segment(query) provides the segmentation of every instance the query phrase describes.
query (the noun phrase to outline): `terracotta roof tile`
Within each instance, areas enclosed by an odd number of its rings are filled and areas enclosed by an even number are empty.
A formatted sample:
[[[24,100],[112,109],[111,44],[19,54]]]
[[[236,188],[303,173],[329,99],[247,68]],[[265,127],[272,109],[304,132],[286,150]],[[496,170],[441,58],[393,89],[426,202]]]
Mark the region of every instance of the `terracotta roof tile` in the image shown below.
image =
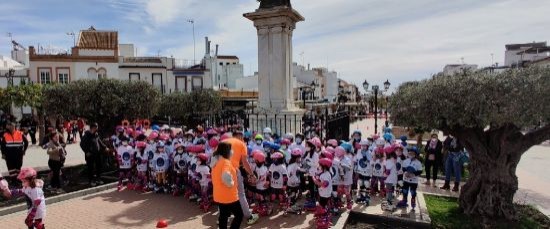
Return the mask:
[[[89,29],[80,31],[79,37],[77,45],[78,48],[93,49],[116,49],[118,45],[118,31],[100,31],[96,30],[92,27]]]

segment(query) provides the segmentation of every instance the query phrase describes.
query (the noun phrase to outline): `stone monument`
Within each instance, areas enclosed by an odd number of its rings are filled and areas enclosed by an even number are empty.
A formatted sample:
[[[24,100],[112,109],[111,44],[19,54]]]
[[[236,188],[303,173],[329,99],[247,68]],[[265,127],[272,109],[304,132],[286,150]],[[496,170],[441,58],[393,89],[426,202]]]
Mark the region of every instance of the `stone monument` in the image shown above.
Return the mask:
[[[258,40],[258,86],[259,94],[258,111],[263,114],[259,117],[251,116],[249,123],[251,127],[271,127],[277,133],[281,135],[284,132],[292,132],[296,133],[301,131],[301,118],[304,114],[304,110],[299,109],[295,106],[294,99],[294,84],[292,66],[293,66],[292,55],[292,36],[297,22],[305,20],[298,12],[291,7],[290,0],[261,0],[259,9],[254,12],[246,13],[242,16],[252,21],[257,30]],[[281,122],[281,118],[286,117],[299,118],[299,125],[291,124],[294,122]],[[255,131],[262,131],[258,128],[253,128]]]

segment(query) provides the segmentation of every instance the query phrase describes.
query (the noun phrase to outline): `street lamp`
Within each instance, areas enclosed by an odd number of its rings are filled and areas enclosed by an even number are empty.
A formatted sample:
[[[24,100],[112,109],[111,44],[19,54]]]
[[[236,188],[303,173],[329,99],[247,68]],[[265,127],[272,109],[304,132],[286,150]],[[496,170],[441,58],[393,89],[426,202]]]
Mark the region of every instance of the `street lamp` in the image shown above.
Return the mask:
[[[383,92],[388,90],[391,84],[390,84],[389,80],[383,83],[384,87],[384,91],[380,91],[380,89],[378,85],[374,85],[372,86],[372,90],[369,91],[369,83],[365,80],[363,83],[363,87],[364,89],[367,93],[372,92],[374,95],[374,105],[375,109],[374,113],[375,123],[375,135],[378,131],[377,132],[378,124],[377,126],[378,112],[378,95],[379,91],[382,95]]]

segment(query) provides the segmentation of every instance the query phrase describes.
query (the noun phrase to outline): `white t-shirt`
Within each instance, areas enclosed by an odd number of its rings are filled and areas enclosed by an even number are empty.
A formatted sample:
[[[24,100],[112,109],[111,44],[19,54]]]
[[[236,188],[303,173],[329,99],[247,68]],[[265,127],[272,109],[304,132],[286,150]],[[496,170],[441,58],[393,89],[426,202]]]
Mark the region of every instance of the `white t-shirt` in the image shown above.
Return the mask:
[[[394,161],[394,159],[387,159],[385,162],[385,167],[386,171],[389,171],[389,176],[388,174],[386,178],[385,181],[386,184],[396,184],[397,182],[397,174],[396,165]]]
[[[310,176],[314,176],[317,174],[317,170],[319,166],[318,161],[319,163],[319,154],[316,152],[315,151],[311,157],[310,156],[309,154],[304,156],[303,161],[303,168],[308,171],[308,172]]]
[[[122,169],[128,169],[132,168],[132,160],[134,157],[135,153],[134,149],[130,146],[124,146],[122,145],[117,148],[117,155],[119,159],[120,165],[119,163],[119,168]]]
[[[297,163],[293,163],[289,165],[287,169],[288,174],[288,178],[287,185],[290,187],[298,187],[300,184],[300,175],[299,177],[300,171],[300,165]]]
[[[173,158],[174,164],[174,169],[176,172],[180,174],[186,172],[188,168],[187,169],[189,157],[190,156],[186,153],[178,153],[174,154],[174,160]]]
[[[340,161],[340,168],[341,168],[340,172],[340,176],[343,177],[342,183],[340,184],[345,185],[352,185],[353,183],[353,165],[352,161],[348,156],[344,156]]]
[[[356,172],[361,175],[364,176],[372,176],[372,167],[371,163],[372,159],[372,155],[370,151],[366,150],[367,151],[362,151],[357,153],[356,158]]]
[[[257,178],[256,185],[256,189],[261,190],[265,190],[267,189],[266,185],[267,183],[268,173],[268,169],[265,165],[265,164],[260,167],[256,167],[256,168],[254,171],[255,174]]]
[[[154,144],[147,144],[146,148],[145,149],[145,153],[146,153],[148,158],[149,168],[150,168],[154,169],[155,165],[154,164],[153,158],[155,154],[156,150],[156,144],[152,143]]]
[[[155,153],[153,159],[155,167],[155,171],[158,172],[167,172],[167,171],[169,167],[169,158],[167,154],[163,152],[164,153]]]
[[[204,165],[199,165],[196,170],[196,174],[198,178],[199,182],[201,186],[209,186],[207,185],[211,182],[210,175],[210,169],[208,166]]]
[[[190,154],[190,157],[188,163],[188,176],[191,178],[196,180],[197,178],[196,174],[195,174],[197,167],[197,159],[196,155],[192,154]]]
[[[328,183],[327,187],[324,187],[320,186],[319,185],[318,190],[320,197],[327,198],[331,197],[332,191],[332,179],[331,174],[327,171],[326,171],[322,173],[321,174],[319,177],[320,181],[323,183],[327,182]]]
[[[270,175],[270,182],[271,188],[280,189],[282,189],[284,185],[284,178],[287,174],[287,170],[285,164],[281,164],[279,165],[272,164],[269,169]]]
[[[418,178],[415,174],[409,173],[406,172],[408,167],[410,166],[415,169],[413,170],[420,171],[422,170],[422,165],[420,161],[415,159],[416,160],[412,160],[409,158],[403,162],[403,168],[405,171],[403,178],[404,181],[410,183],[418,183]]]
[[[148,163],[149,159],[148,160],[148,155],[144,152],[142,156],[141,153],[136,153],[136,168],[138,172],[146,172],[148,167]]]
[[[37,208],[34,219],[44,219],[46,212],[45,199],[44,194],[42,189],[37,187],[33,188],[27,187],[25,187],[20,190],[32,201],[33,206],[35,200],[41,200],[40,204],[37,207]],[[28,210],[28,213],[30,213],[32,209],[32,208]]]
[[[371,163],[372,164],[373,172],[373,176],[378,177],[383,177],[384,175],[383,160],[381,159],[373,159]]]
[[[339,185],[343,183],[342,174],[340,173],[341,169],[340,164],[340,159],[336,158],[335,157],[332,161],[332,166],[330,169],[330,174],[332,177],[332,185]]]
[[[397,173],[398,175],[402,175],[403,173],[402,164],[403,166],[403,160],[400,160],[402,159],[398,156],[396,160],[396,167]]]

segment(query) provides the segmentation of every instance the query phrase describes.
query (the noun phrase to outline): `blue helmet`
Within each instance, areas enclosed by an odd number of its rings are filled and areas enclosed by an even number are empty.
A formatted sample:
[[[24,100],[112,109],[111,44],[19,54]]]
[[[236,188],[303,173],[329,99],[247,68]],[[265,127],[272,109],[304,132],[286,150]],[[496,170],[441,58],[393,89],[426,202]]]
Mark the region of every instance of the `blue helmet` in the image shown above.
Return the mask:
[[[407,151],[410,152],[414,152],[417,156],[419,153],[419,151],[417,147],[416,146],[412,146],[410,149],[409,147]]]
[[[151,130],[160,131],[160,127],[157,125],[153,125],[152,128],[153,129]]]
[[[390,142],[393,138],[392,134],[387,132],[383,135],[384,140],[387,140],[385,141]]]
[[[339,145],[343,148],[344,148],[347,153],[352,153],[353,151],[353,147],[350,143],[346,142],[343,142]]]
[[[252,133],[249,131],[245,131],[244,133],[244,137],[247,138],[251,138],[252,137]]]
[[[355,130],[352,134],[352,136],[356,134],[357,134],[361,136],[362,134],[360,130]]]
[[[408,140],[408,138],[404,135],[403,134],[400,138],[400,140],[404,142]]]
[[[386,127],[385,129],[384,127],[384,132],[387,133],[391,133],[392,131],[392,129],[388,127]]]

